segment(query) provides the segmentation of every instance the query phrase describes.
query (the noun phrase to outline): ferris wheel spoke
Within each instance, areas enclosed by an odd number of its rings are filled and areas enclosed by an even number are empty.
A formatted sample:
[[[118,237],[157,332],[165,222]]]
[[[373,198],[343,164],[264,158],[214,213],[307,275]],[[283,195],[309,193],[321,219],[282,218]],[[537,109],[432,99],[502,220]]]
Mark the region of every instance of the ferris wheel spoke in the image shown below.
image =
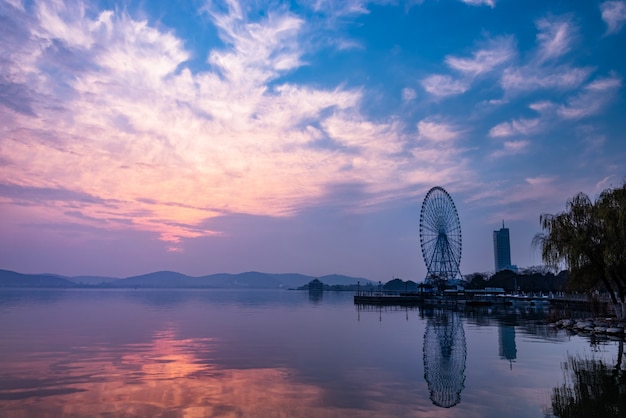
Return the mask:
[[[431,243],[436,242],[436,241],[438,237],[437,236],[433,236],[429,238],[424,240],[422,245],[429,245]]]
[[[458,246],[459,246],[461,245],[461,241],[459,236],[458,238],[454,237],[448,236],[448,240],[452,243]]]
[[[430,225],[425,225],[424,224],[423,229],[433,234],[434,235],[438,235],[439,232],[438,229]]]

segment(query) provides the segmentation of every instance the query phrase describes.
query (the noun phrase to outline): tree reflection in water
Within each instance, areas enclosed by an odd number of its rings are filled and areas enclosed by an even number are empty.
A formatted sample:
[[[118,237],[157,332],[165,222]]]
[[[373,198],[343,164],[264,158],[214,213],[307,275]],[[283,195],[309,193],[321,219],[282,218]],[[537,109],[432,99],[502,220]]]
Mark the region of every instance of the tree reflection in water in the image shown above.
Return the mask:
[[[430,315],[426,314],[427,324],[424,337],[424,376],[429,388],[431,401],[434,405],[447,408],[457,405],[460,401],[460,396],[464,387],[466,359],[466,341],[462,322],[457,312],[442,310],[436,310]]]
[[[623,356],[624,342],[620,341],[617,361],[615,366],[610,366],[601,360],[569,356],[562,366],[565,377],[565,383],[560,386],[553,388],[551,397],[552,407],[552,416],[561,418],[594,417],[626,417],[626,371],[623,366]]]

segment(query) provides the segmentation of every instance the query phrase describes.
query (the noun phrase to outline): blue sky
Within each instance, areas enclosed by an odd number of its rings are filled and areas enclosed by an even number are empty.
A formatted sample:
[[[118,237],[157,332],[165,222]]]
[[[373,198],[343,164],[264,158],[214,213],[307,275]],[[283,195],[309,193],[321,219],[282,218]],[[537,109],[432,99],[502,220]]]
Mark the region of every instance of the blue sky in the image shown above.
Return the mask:
[[[512,262],[521,267],[541,264],[530,240],[539,230],[539,214],[563,211],[566,200],[581,191],[595,198],[604,188],[621,185],[626,178],[625,97],[626,1],[516,1],[510,0],[336,1],[141,1],[4,1],[0,2],[0,152],[0,267],[30,273],[127,276],[158,270],[173,270],[192,275],[241,271],[297,272],[316,276],[337,273],[384,281],[394,276],[420,281],[426,274],[419,243],[419,213],[425,193],[433,186],[444,186],[457,205],[463,233],[462,274],[493,270],[492,232],[504,222],[511,232]]]

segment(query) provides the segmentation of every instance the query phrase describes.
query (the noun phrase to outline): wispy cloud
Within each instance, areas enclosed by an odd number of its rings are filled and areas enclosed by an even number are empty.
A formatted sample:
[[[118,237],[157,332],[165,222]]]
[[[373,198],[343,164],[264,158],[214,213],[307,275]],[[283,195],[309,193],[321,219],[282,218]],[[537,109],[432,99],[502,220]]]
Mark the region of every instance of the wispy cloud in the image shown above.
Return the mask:
[[[473,52],[471,57],[462,57],[451,55],[446,56],[445,62],[449,68],[459,73],[459,77],[442,74],[435,74],[422,79],[421,83],[425,90],[433,95],[441,98],[461,94],[469,90],[477,77],[494,72],[496,77],[500,77],[500,85],[507,93],[517,93],[543,89],[554,89],[569,90],[580,86],[594,69],[586,67],[574,67],[570,65],[558,63],[558,59],[568,53],[573,46],[577,37],[578,29],[569,15],[556,17],[552,16],[541,18],[535,22],[538,31],[536,49],[522,65],[511,65],[518,56],[516,41],[513,36],[502,36],[489,39]]]
[[[451,56],[447,56],[445,60],[446,64],[451,68],[473,77],[489,72],[502,65],[510,61],[516,54],[516,50],[514,38],[510,37],[502,37],[489,40],[484,48],[479,49],[473,53],[471,58],[462,58]]]
[[[418,138],[438,142],[446,142],[458,138],[461,132],[461,131],[452,125],[447,123],[439,122],[430,119],[428,120],[423,120],[418,123]]]
[[[278,14],[273,14],[271,19],[267,19],[261,22],[248,22],[237,2],[230,1],[228,13],[220,13],[209,8],[205,9],[210,13],[220,32],[222,39],[232,45],[234,49],[224,50],[212,50],[208,61],[219,68],[221,73],[231,84],[247,88],[252,83],[264,83],[276,77],[282,72],[289,71],[302,65],[300,57],[303,52],[298,41],[298,34],[305,21],[288,13]]]
[[[457,79],[455,79],[448,75],[435,74],[424,78],[421,82],[423,88],[429,93],[437,97],[444,97],[461,94],[468,90],[469,86],[467,82]]]
[[[544,113],[554,108],[555,104],[548,100],[544,100],[542,101],[534,102],[529,105],[529,108],[539,113]]]
[[[525,181],[532,186],[536,186],[545,185],[552,183],[555,179],[554,177],[542,176],[538,176],[540,177],[529,177],[525,178]]]
[[[542,89],[550,89],[569,90],[577,88],[588,78],[593,69],[586,67],[572,67],[564,65],[549,68],[530,66],[507,68],[502,75],[501,82],[502,88],[507,91],[514,92],[524,92]]]
[[[518,140],[516,141],[505,141],[502,147],[491,153],[490,157],[494,159],[515,155],[526,152],[530,145],[530,141],[526,140]]]
[[[615,176],[611,175],[602,179],[598,182],[596,183],[595,187],[595,191],[599,193],[600,192],[608,188],[613,186],[611,182],[612,180],[616,180]]]
[[[565,16],[559,17],[547,17],[537,20],[536,25],[538,30],[537,41],[539,46],[538,53],[538,59],[544,61],[556,58],[562,56],[571,50],[574,40],[576,36],[577,30],[570,17]]]
[[[460,0],[464,3],[469,5],[476,6],[486,5],[491,7],[495,7],[495,0]]]
[[[512,36],[503,36],[489,39],[468,57],[446,56],[445,61],[448,67],[460,73],[461,77],[456,78],[446,74],[434,74],[423,79],[421,83],[426,91],[437,97],[444,97],[461,94],[469,90],[476,77],[501,69],[501,77],[500,84],[505,91],[512,92],[529,91],[548,88],[571,89],[580,85],[590,74],[592,68],[579,68],[554,62],[570,51],[574,44],[578,31],[570,16],[550,16],[536,20],[537,34],[537,49],[526,63],[520,66],[508,66],[517,56],[516,39]]]
[[[448,67],[461,75],[457,77],[449,75],[435,74],[428,76],[421,80],[422,87],[429,93],[439,98],[461,94],[467,91],[471,86],[475,78],[488,73],[505,64],[515,57],[516,53],[515,42],[514,38],[510,37],[500,37],[484,41],[480,48],[473,52],[471,57],[460,57],[451,55],[445,56],[445,62]]]
[[[416,91],[414,89],[410,88],[406,87],[408,88],[403,88],[401,93],[403,101],[408,102],[413,100],[416,99],[417,95]]]
[[[339,2],[331,0],[312,0],[312,7],[315,11],[339,17],[354,14],[368,14],[367,4],[372,2],[368,0],[347,0]]]
[[[600,4],[600,8],[603,21],[607,24],[607,34],[613,34],[619,32],[626,21],[626,2],[620,1],[607,1]]]
[[[592,115],[597,113],[613,99],[616,93],[622,87],[622,79],[615,75],[597,79],[586,85],[580,93],[568,100],[566,104],[562,105],[557,109],[557,113],[564,118],[569,119],[576,119]]]
[[[305,21],[282,7],[252,20],[234,0],[221,9],[211,4],[202,10],[215,24],[223,46],[208,53],[209,70],[194,71],[186,65],[192,55],[174,32],[158,28],[123,11],[104,11],[93,14],[74,4],[35,2],[32,9],[14,9],[8,21],[21,29],[19,41],[1,45],[6,54],[0,75],[19,85],[24,104],[11,102],[8,97],[0,97],[2,128],[0,176],[20,190],[69,190],[76,196],[92,196],[97,200],[83,201],[69,198],[39,212],[44,216],[108,228],[130,228],[155,233],[173,249],[185,238],[219,233],[202,227],[207,219],[229,213],[244,213],[265,216],[289,216],[321,201],[338,181],[359,185],[368,204],[380,204],[420,182],[430,182],[428,173],[438,172],[441,178],[455,178],[455,170],[463,170],[462,163],[444,171],[449,152],[424,143],[406,153],[407,128],[395,118],[371,120],[360,111],[364,91],[340,86],[323,89],[280,81],[282,76],[306,65],[302,58],[311,46],[302,40]],[[451,139],[457,133],[444,125],[427,124],[418,129],[430,141]],[[417,94],[410,89],[403,91],[404,100],[413,100]],[[353,2],[350,10],[358,11],[361,3]],[[428,172],[422,158],[429,156]]]
[[[489,134],[490,137],[506,137],[516,135],[530,135],[537,132],[540,128],[540,119],[518,119],[513,121],[499,124],[490,129]]]
[[[587,79],[594,69],[590,67],[579,67],[561,63],[561,59],[573,48],[578,37],[578,29],[570,15],[563,16],[550,16],[539,19],[535,22],[538,31],[536,37],[537,44],[536,48],[528,57],[524,64],[517,66],[510,66],[503,71],[500,81],[502,88],[509,93],[520,93],[543,89],[571,90],[577,88]]]

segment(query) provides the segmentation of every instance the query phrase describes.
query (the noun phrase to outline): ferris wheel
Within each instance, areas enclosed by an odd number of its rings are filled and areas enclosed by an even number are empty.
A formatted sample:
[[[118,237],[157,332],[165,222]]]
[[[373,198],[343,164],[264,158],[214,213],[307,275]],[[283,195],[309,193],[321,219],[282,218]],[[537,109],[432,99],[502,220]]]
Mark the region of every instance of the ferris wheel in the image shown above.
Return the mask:
[[[441,187],[437,186],[430,189],[426,195],[423,202],[420,215],[420,241],[422,253],[427,270],[427,281],[439,279],[448,280],[462,277],[459,269],[462,248],[461,227],[455,204],[449,194]]]

